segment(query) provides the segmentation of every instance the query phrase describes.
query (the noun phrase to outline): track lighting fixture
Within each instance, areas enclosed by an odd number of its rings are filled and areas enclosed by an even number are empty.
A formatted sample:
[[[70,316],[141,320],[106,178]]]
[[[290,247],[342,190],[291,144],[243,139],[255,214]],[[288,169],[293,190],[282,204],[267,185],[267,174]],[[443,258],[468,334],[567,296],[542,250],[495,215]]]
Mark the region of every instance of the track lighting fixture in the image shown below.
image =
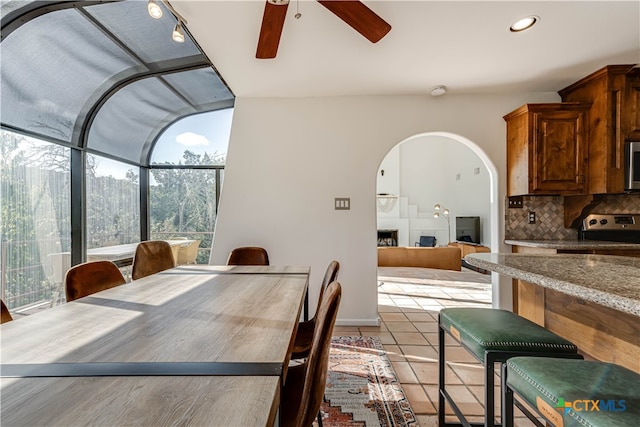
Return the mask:
[[[162,17],[163,13],[162,9],[156,0],[149,0],[147,6],[149,15],[153,18],[155,19],[159,19]]]
[[[167,0],[149,0],[147,6],[148,12],[151,17],[155,19],[160,19],[163,14],[162,8],[161,8],[159,3],[164,4],[166,8],[170,11],[177,21],[172,33],[172,38],[175,42],[179,43],[183,43],[185,40],[185,30],[184,26],[187,22],[173,7]]]
[[[182,27],[182,23],[183,22],[179,21],[178,22],[175,26],[172,35],[172,37],[175,42],[182,43],[185,41],[185,37],[184,32]]]

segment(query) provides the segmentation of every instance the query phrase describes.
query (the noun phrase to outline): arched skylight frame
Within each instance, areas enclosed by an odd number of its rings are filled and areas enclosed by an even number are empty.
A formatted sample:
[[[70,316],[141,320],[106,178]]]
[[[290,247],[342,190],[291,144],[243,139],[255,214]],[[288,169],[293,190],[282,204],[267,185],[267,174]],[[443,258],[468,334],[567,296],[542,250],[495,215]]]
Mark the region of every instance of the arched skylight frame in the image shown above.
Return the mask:
[[[182,116],[233,107],[234,95],[183,24],[185,43],[175,43],[170,36],[178,19],[162,4],[164,11],[162,20],[151,19],[147,13],[147,2],[135,0],[43,1],[4,0],[0,5],[0,51],[2,55],[0,125],[4,129],[65,146],[70,148],[71,226],[71,264],[75,265],[86,260],[85,159],[87,152],[139,167],[141,240],[149,239],[148,208],[149,161],[155,140],[165,128]],[[127,138],[126,144],[119,144],[127,132],[127,125],[138,124],[136,112],[127,102],[118,105],[118,99],[133,99],[126,94],[147,83],[165,88],[181,101],[180,106],[161,105],[151,92],[138,91],[136,102],[158,107],[153,120],[146,120],[147,130],[140,133],[145,137]],[[94,126],[104,124],[103,120],[110,121],[113,132],[91,135]],[[106,119],[108,110],[127,113]],[[203,72],[207,83],[201,85]]]
[[[162,20],[150,19],[145,1],[108,1],[44,1],[37,2],[7,1],[2,4],[2,113],[0,120],[2,127],[21,133],[147,168],[154,142],[167,126],[182,117],[197,113],[233,107],[234,95],[185,27],[186,36],[185,44],[171,41],[171,32],[177,20],[165,6]],[[145,86],[159,88],[161,93],[143,90]],[[145,129],[141,129],[140,115],[146,115]]]

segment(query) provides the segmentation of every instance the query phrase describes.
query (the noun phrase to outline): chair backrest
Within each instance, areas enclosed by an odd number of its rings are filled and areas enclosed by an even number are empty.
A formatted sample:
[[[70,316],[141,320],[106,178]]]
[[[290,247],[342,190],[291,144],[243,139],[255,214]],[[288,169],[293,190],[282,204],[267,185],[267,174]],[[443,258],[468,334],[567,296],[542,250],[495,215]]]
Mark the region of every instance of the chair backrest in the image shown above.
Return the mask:
[[[422,247],[435,247],[437,242],[437,240],[435,236],[420,236],[419,242],[419,246]]]
[[[66,300],[69,302],[100,291],[124,284],[126,281],[121,272],[113,262],[101,260],[102,261],[94,261],[76,265],[70,268],[65,275],[65,282]]]
[[[135,280],[175,267],[175,260],[172,249],[170,244],[165,241],[146,241],[138,244],[135,252],[132,269],[132,279]]]
[[[0,315],[1,313],[0,320],[0,324],[13,320],[12,316],[10,313],[3,300],[0,299],[1,306],[0,309]]]
[[[323,295],[326,288],[330,283],[337,280],[339,271],[340,265],[338,261],[334,260],[328,266],[325,272],[324,277],[322,281],[318,299],[318,304],[316,308],[316,313],[313,318],[315,322],[317,313],[319,310]]]
[[[258,265],[269,266],[269,259],[267,251],[263,247],[248,246],[246,247],[241,247],[233,249],[229,255],[227,262],[227,265]]]
[[[294,423],[285,422],[285,425],[311,426],[319,411],[324,398],[328,369],[332,335],[341,298],[341,286],[339,282],[335,281],[328,285],[324,293],[319,310],[316,317],[317,321],[310,352],[306,363],[306,369],[300,403]],[[285,381],[285,389],[287,384]]]
[[[176,264],[178,265],[195,264],[198,252],[199,247],[201,240],[193,240],[189,245],[185,247],[181,246],[179,250]]]

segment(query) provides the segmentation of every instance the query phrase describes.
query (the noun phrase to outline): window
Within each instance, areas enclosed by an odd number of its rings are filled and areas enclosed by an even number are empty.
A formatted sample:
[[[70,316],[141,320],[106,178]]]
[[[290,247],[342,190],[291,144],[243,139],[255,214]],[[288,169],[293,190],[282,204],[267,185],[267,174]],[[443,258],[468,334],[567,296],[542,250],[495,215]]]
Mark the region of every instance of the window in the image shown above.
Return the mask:
[[[2,281],[1,296],[11,310],[20,307],[25,310],[54,304],[62,290],[60,284],[69,262],[71,236],[70,213],[70,149],[59,145],[46,142],[2,129],[1,184],[0,198],[1,212],[0,220]]]
[[[87,249],[131,243],[140,242],[140,199],[139,168],[130,165],[94,155],[88,154],[86,162],[86,187]]]
[[[188,236],[210,249],[235,96],[186,30],[185,43],[173,43],[169,37],[178,19],[166,9],[161,20],[150,19],[146,2],[134,1],[85,2],[2,1],[0,7],[2,18],[2,70],[0,81],[0,124],[2,131],[2,189],[0,194],[1,296],[15,315],[65,299],[61,281],[70,265],[93,260],[87,250],[135,242],[150,238],[169,238],[175,233],[202,233],[202,237]],[[154,216],[151,224],[146,206],[140,201],[152,198]],[[179,134],[165,133],[158,143],[160,154],[153,153],[156,142],[166,127]],[[170,189],[190,194],[176,203]],[[208,253],[203,249],[198,262],[208,262]],[[157,164],[148,171],[152,155]],[[158,234],[149,236],[149,228]]]
[[[156,165],[171,164],[194,165],[213,165],[225,163],[230,134],[233,115],[233,109],[224,109],[211,112],[191,115],[176,122],[165,130],[160,136],[153,149],[153,153],[151,157],[151,164]]]
[[[224,170],[224,164],[228,145],[233,109],[229,109],[189,116],[173,124],[160,137],[153,150],[149,192],[150,198],[150,225],[152,238],[159,239],[182,237],[201,241],[197,262],[202,263],[208,262],[217,213],[217,208]]]

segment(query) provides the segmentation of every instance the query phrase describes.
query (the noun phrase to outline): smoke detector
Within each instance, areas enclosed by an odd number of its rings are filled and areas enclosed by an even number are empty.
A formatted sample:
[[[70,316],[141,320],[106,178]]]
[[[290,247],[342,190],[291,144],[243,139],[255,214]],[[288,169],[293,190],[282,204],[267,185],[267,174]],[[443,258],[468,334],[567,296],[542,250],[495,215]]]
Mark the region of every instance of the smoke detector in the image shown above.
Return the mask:
[[[432,96],[436,97],[444,95],[446,92],[446,87],[443,85],[439,85],[433,87],[430,93]]]

